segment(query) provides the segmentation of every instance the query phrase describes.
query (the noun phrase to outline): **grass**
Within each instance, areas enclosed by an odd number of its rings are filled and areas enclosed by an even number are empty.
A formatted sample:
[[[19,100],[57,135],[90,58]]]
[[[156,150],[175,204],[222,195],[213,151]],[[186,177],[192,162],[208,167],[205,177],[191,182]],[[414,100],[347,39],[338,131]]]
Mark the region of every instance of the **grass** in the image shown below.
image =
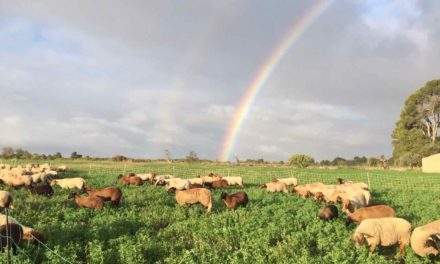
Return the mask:
[[[31,196],[25,189],[10,190],[14,196],[16,208],[9,213],[24,224],[43,231],[48,237],[47,246],[55,251],[28,246],[13,260],[17,263],[65,263],[57,254],[74,263],[288,263],[401,263],[402,259],[395,257],[396,248],[381,248],[369,258],[366,246],[357,251],[350,237],[356,226],[345,227],[341,217],[333,222],[321,222],[315,217],[323,205],[288,194],[270,194],[257,187],[259,183],[270,181],[272,176],[282,177],[293,176],[298,178],[300,183],[320,181],[326,183],[333,182],[339,177],[357,181],[370,179],[373,200],[387,203],[397,211],[398,216],[409,220],[414,227],[439,219],[440,176],[436,174],[425,174],[413,172],[367,171],[351,169],[325,170],[312,169],[294,170],[288,168],[206,165],[131,163],[124,164],[111,162],[64,162],[70,170],[60,177],[84,177],[88,186],[99,188],[116,184],[123,190],[123,200],[119,208],[106,207],[102,210],[76,209],[73,200],[67,200],[68,192],[57,188],[52,198]],[[220,199],[221,190],[213,191],[214,202],[213,211],[207,214],[202,206],[180,207],[176,204],[174,197],[167,194],[163,188],[146,185],[138,187],[123,186],[117,182],[116,175],[125,172],[145,172],[151,170],[187,178],[205,174],[211,171],[224,175],[243,175],[250,202],[248,207],[232,211],[227,209]],[[408,263],[432,263],[440,259],[418,258],[409,247],[404,260]],[[242,189],[232,188],[227,192],[234,192]]]

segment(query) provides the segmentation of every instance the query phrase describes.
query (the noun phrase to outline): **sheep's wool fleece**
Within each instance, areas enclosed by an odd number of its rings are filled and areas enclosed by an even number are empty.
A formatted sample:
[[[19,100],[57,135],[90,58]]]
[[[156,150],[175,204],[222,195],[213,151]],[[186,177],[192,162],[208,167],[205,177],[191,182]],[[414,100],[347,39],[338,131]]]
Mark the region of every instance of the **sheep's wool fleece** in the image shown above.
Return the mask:
[[[361,223],[356,230],[355,233],[359,233],[367,235],[371,237],[366,238],[370,246],[374,242],[375,242],[383,246],[389,246],[401,242],[408,243],[410,239],[411,229],[411,224],[404,219],[400,218],[393,218],[388,218],[367,219],[361,222]]]
[[[439,253],[438,252],[435,248],[431,247],[425,247],[425,244],[429,237],[434,234],[439,234],[440,232],[440,220],[438,220],[427,224],[426,225],[415,228],[412,234],[411,239],[411,246],[415,253],[420,256],[432,255],[436,255]]]

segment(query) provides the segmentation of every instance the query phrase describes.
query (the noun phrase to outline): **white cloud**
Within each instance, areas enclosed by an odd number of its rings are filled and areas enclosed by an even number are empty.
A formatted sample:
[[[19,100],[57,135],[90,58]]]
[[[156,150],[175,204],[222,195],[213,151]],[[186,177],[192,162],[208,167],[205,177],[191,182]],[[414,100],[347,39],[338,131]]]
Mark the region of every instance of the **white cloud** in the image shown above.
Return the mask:
[[[373,1],[363,1],[366,11],[361,18],[369,29],[377,34],[381,39],[394,40],[399,37],[404,38],[411,42],[421,50],[426,50],[429,46],[429,33],[428,28],[423,25],[420,18],[424,15],[418,5],[418,1],[414,0],[403,0],[381,1],[371,0]],[[370,42],[374,43],[378,41],[372,38]]]

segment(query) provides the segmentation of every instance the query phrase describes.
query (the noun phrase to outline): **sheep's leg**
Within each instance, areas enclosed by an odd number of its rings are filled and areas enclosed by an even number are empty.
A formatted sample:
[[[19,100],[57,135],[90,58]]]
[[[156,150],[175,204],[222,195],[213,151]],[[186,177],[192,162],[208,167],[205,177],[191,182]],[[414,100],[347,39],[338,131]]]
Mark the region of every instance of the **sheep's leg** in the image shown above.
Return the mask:
[[[376,242],[375,244],[374,242],[370,247],[369,256],[373,255],[372,254],[375,250],[377,246]]]
[[[399,252],[402,256],[403,255],[405,254],[405,248],[406,244],[404,243],[400,243]]]

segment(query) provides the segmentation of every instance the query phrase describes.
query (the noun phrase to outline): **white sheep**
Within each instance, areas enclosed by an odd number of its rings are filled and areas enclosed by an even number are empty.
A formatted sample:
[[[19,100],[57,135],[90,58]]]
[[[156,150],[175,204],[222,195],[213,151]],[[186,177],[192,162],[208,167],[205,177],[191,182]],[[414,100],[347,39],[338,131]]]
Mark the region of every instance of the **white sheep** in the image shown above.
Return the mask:
[[[0,208],[4,209],[5,208],[9,208],[14,209],[13,204],[12,206],[13,198],[10,192],[6,191],[0,191]]]
[[[229,176],[225,177],[222,177],[222,179],[227,181],[229,186],[238,185],[243,188],[244,187],[243,185],[243,181],[242,177],[236,176]]]
[[[283,182],[288,186],[293,185],[294,187],[298,185],[298,180],[296,178],[290,177],[292,178],[287,178],[275,179],[278,181]]]
[[[51,181],[50,185],[53,186],[57,185],[61,187],[63,189],[77,189],[82,190],[85,186],[85,180],[82,178],[66,178],[64,179],[55,179]]]
[[[411,246],[415,253],[420,256],[425,257],[423,256],[436,255],[439,253],[439,249],[431,246],[427,245],[427,243],[431,238],[431,236],[435,236],[440,234],[440,220],[435,221],[422,226],[415,228],[412,234],[411,239]]]
[[[353,235],[353,239],[357,248],[366,243],[370,246],[370,251],[369,255],[373,254],[372,253],[378,245],[386,246],[390,246],[399,243],[400,246],[399,251],[403,255],[405,251],[405,246],[410,243],[411,229],[411,224],[406,220],[401,218],[387,217],[386,218],[368,219],[363,220],[360,224],[355,231]]]
[[[33,183],[46,182],[48,178],[48,175],[44,172],[40,172],[42,173],[38,173],[31,175],[32,181]]]
[[[288,190],[286,184],[282,182],[268,182],[270,183],[263,184],[259,187],[264,188],[265,188],[270,192],[281,192],[288,193]]]
[[[144,181],[148,181],[152,182],[155,176],[155,173],[147,173],[143,174],[135,174],[135,176],[137,176],[143,180]]]
[[[175,188],[177,190],[185,190],[190,189],[191,182],[190,181],[186,179],[175,178],[173,179],[169,179],[166,184],[165,187],[167,190],[171,188]]]
[[[189,179],[190,183],[193,184],[198,184],[203,185],[203,179],[199,177],[195,177],[197,178],[193,178]]]

